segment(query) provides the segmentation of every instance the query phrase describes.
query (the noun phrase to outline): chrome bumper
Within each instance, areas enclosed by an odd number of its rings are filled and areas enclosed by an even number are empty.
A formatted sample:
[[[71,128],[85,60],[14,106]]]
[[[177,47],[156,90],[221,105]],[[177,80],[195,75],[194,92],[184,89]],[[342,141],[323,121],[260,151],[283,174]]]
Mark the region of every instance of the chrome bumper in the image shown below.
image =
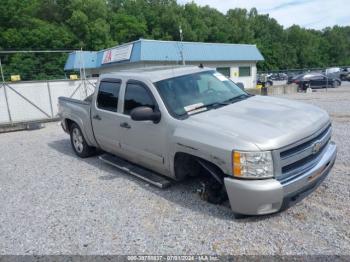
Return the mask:
[[[337,152],[335,143],[330,142],[327,146],[320,160],[312,169],[292,180],[282,184],[281,182],[275,179],[257,180],[243,180],[226,177],[224,180],[226,189],[232,210],[236,213],[250,215],[257,215],[268,214],[276,212],[287,207],[303,198],[307,195],[314,191],[329,173],[335,161]]]

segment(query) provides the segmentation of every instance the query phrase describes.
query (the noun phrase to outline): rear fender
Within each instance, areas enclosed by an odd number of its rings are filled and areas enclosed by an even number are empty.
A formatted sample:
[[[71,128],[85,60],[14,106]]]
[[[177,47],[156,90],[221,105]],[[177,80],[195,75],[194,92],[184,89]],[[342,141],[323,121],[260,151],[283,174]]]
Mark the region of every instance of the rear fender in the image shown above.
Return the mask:
[[[91,125],[87,126],[84,123],[80,118],[76,117],[73,115],[69,115],[64,119],[66,127],[68,128],[68,125],[67,120],[69,120],[77,124],[81,130],[82,133],[86,141],[89,146],[93,146],[96,147],[96,145],[95,141],[91,139],[91,134],[90,135],[87,131],[86,132],[87,128],[91,128]],[[92,133],[92,129],[91,131],[90,133]],[[67,131],[70,132],[70,130]]]

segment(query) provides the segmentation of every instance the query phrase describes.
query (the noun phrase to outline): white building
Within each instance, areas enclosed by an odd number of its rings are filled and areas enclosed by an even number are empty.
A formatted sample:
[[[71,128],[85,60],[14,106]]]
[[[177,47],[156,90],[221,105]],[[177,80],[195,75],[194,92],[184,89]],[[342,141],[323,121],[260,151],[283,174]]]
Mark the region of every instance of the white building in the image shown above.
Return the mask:
[[[204,66],[216,68],[220,72],[229,77],[234,81],[243,83],[245,88],[253,88],[256,84],[256,62],[265,60],[255,45],[214,43],[188,42],[167,41],[149,40],[141,39],[136,41],[96,52],[85,51],[81,52],[79,51],[70,53],[65,66],[65,70],[79,70],[84,67],[87,75],[98,75],[102,73],[113,72],[124,69],[128,69],[153,66],[172,65],[178,64],[195,65],[203,64]]]

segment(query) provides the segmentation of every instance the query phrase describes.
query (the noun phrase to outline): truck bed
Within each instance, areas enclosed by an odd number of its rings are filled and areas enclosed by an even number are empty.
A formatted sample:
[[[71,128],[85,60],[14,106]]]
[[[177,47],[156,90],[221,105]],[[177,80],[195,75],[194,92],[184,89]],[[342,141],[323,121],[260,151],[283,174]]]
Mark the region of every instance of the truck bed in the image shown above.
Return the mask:
[[[91,122],[91,118],[90,114],[91,108],[91,101],[92,101],[89,97],[84,100],[80,100],[66,97],[59,97],[58,99],[59,111],[59,115],[63,122],[64,121],[69,120],[73,121],[78,124],[87,142],[91,146],[96,146],[96,142],[94,138]]]

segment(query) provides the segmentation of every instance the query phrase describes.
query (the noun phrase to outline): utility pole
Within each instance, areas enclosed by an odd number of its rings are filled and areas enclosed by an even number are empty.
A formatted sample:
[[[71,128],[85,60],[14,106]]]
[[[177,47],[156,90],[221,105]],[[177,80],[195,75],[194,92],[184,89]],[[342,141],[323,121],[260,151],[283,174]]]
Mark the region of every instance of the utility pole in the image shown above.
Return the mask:
[[[88,96],[87,88],[86,83],[86,74],[84,62],[83,51],[82,47],[81,46],[80,53],[80,72],[81,82],[83,89],[84,92],[86,97]]]
[[[185,65],[185,63],[183,51],[183,43],[182,45],[183,39],[183,32],[180,24],[179,29],[179,31],[181,44],[180,55],[181,55],[182,65]]]

